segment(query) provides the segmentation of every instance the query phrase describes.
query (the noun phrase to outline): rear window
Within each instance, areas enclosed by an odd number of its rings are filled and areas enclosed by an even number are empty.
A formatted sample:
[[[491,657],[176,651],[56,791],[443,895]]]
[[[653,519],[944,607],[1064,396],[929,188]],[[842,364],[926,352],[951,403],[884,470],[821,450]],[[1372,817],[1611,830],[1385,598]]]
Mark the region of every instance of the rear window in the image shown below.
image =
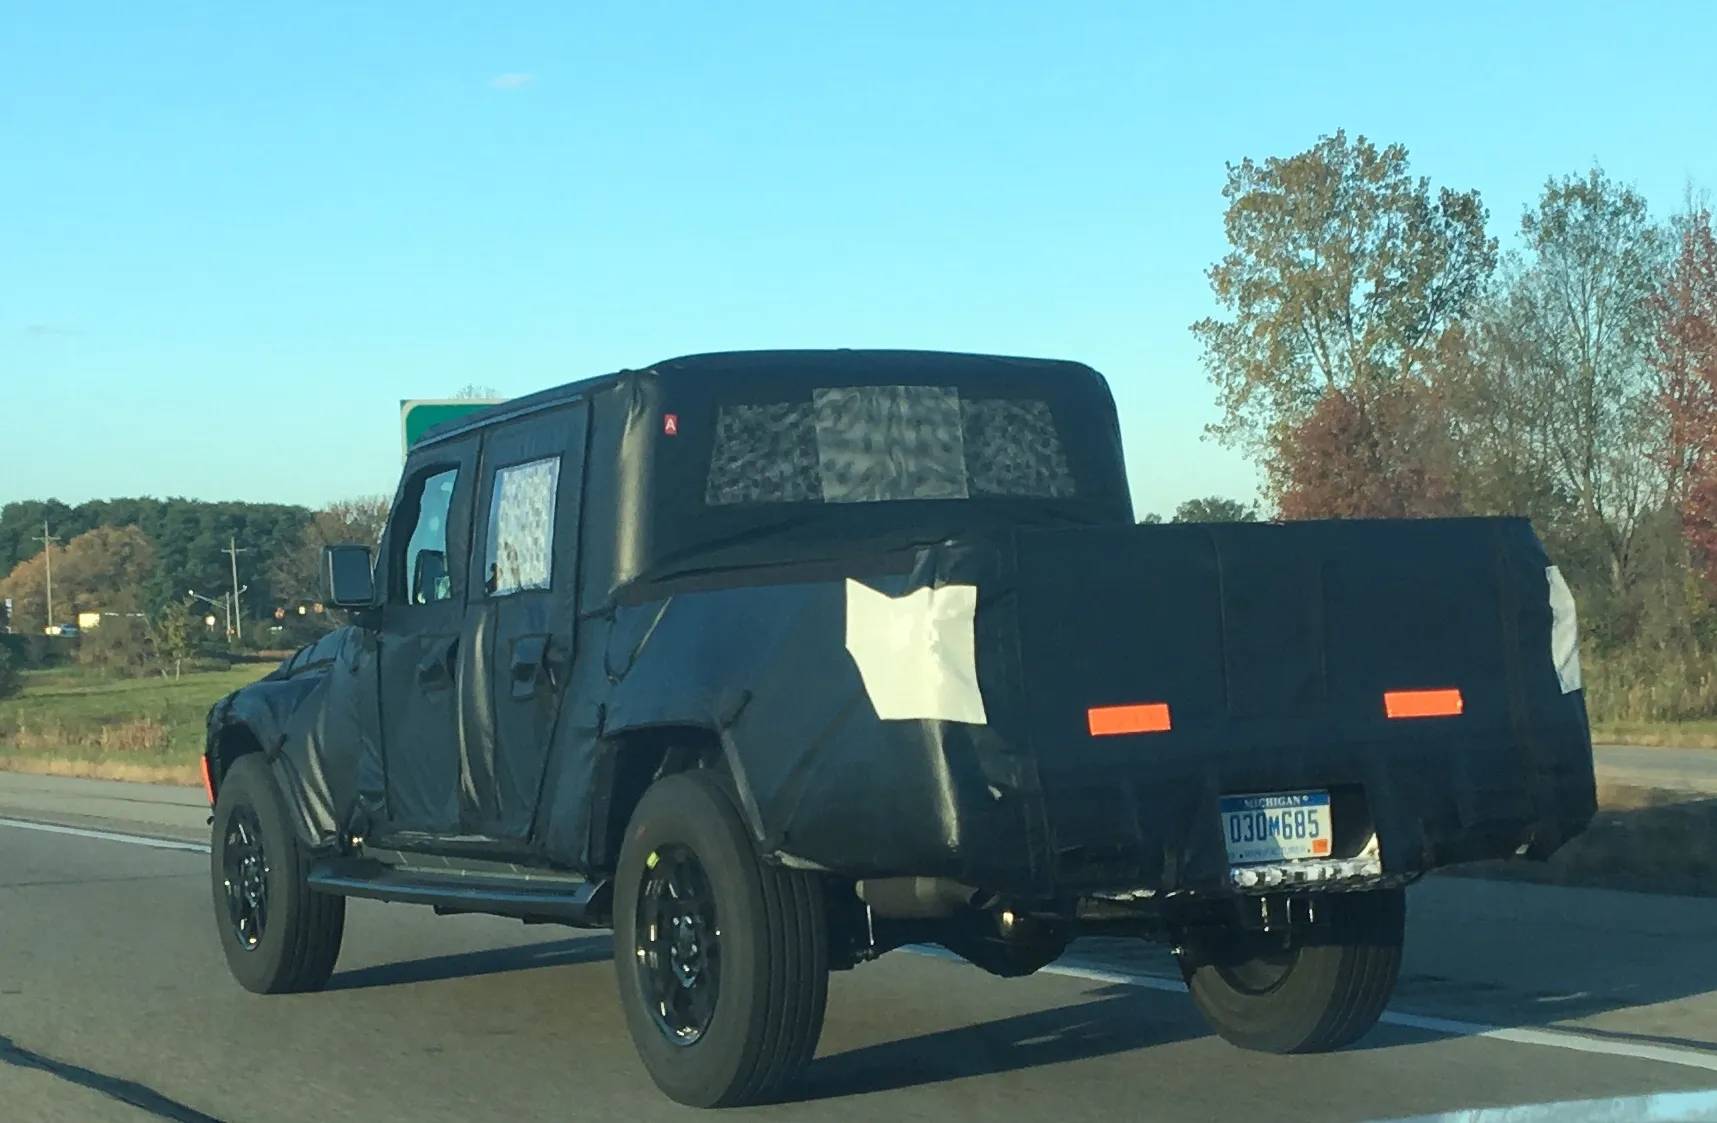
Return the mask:
[[[720,405],[703,500],[711,506],[794,503],[866,503],[982,497],[1064,499],[1076,496],[1074,478],[1053,413],[1045,400],[1017,397],[963,397],[955,388],[898,384],[817,389],[808,400]]]

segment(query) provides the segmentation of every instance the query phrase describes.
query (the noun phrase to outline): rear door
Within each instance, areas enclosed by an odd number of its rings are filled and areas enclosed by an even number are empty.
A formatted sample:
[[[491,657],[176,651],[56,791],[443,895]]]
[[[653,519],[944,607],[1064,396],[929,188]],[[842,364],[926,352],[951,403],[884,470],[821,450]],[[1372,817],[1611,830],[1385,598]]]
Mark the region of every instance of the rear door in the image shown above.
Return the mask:
[[[458,828],[459,725],[458,672],[472,499],[476,488],[476,439],[472,438],[423,450],[408,463],[403,486],[382,545],[383,604],[378,636],[386,833],[446,834]]]
[[[494,427],[485,434],[468,584],[467,649],[462,687],[464,743],[461,816],[468,832],[497,839],[523,839],[531,830],[551,739],[572,658],[576,626],[577,549],[589,404],[578,401]]]

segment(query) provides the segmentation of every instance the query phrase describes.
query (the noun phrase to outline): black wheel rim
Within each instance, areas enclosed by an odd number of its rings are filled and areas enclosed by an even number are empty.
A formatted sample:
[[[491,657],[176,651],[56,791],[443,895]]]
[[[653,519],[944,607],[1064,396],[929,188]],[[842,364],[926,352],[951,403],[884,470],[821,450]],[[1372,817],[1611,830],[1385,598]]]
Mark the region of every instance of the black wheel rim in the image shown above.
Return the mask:
[[[653,852],[647,860],[636,916],[635,957],[639,982],[646,1006],[659,1030],[675,1045],[690,1046],[702,1038],[715,1014],[720,982],[720,932],[711,884],[695,855],[683,846],[668,846]]]
[[[267,894],[269,867],[263,844],[261,829],[253,808],[241,804],[235,808],[229,820],[223,847],[223,867],[224,889],[231,930],[240,948],[251,952],[258,947],[266,930],[268,903]]]
[[[1282,940],[1265,937],[1245,941],[1245,958],[1237,957],[1217,964],[1217,971],[1227,984],[1237,992],[1249,995],[1263,995],[1275,990],[1285,981],[1298,961],[1299,948]]]

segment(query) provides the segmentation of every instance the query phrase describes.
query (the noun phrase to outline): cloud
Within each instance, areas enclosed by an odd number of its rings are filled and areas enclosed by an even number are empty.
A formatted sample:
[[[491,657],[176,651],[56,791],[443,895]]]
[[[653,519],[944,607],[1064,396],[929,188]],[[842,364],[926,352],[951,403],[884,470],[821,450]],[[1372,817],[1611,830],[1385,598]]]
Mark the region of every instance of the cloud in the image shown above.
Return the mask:
[[[23,330],[25,335],[34,338],[59,337],[80,337],[88,335],[87,331],[73,327],[60,326],[41,323],[32,323],[25,326]]]
[[[490,84],[493,88],[510,91],[522,89],[534,83],[534,76],[528,73],[505,73],[494,77],[490,80]]]

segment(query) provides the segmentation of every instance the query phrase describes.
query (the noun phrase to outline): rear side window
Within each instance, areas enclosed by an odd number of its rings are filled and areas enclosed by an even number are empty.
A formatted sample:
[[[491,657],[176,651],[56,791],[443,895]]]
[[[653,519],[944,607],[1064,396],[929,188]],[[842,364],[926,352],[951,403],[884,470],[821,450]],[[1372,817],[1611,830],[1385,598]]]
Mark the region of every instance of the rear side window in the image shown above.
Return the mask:
[[[1060,499],[1075,496],[1074,480],[1053,413],[1045,401],[1021,398],[964,398],[953,388],[930,386],[862,386],[815,390],[808,401],[721,405],[719,409],[704,502],[712,506],[808,502],[842,503],[994,497]]]
[[[417,515],[405,549],[404,570],[409,604],[425,604],[451,599],[453,592],[447,561],[447,522],[458,477],[458,468],[449,468],[424,477],[414,501]]]
[[[503,596],[529,590],[548,589],[552,586],[553,539],[560,468],[559,456],[499,469],[495,476],[489,513],[485,563],[485,590],[489,596]]]

